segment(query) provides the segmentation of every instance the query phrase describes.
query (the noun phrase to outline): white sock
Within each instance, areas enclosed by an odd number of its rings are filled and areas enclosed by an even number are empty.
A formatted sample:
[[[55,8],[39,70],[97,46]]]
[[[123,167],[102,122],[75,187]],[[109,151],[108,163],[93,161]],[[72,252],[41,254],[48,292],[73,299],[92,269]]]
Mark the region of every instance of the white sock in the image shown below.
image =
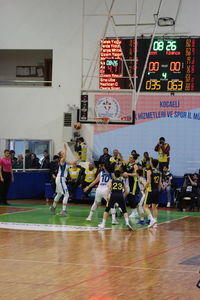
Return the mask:
[[[125,224],[128,225],[129,224],[129,220],[127,216],[127,219],[125,216]]]
[[[68,194],[64,196],[63,201],[62,210],[65,211],[66,211],[67,204],[69,196],[69,194]]]
[[[150,213],[148,217],[148,218],[150,221],[154,220],[154,219],[151,213]]]
[[[58,203],[60,198],[60,194],[57,194],[54,199],[53,205],[52,205],[55,209],[57,205],[57,203]]]
[[[116,209],[115,208],[111,208],[112,220],[113,221],[117,220],[116,219]]]
[[[106,219],[102,219],[102,224],[104,227],[106,223]]]
[[[92,218],[94,212],[92,211],[91,210],[88,217],[91,218]]]

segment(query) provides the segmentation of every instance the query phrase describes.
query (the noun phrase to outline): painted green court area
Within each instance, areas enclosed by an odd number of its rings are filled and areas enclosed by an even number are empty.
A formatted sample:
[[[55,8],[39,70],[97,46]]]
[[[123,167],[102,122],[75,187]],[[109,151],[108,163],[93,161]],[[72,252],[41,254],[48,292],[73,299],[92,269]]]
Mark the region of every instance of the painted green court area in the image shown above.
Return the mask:
[[[104,207],[100,207],[95,213],[92,221],[90,222],[86,221],[90,209],[89,205],[81,206],[83,205],[74,205],[68,206],[68,210],[69,216],[65,217],[54,215],[49,211],[49,206],[45,205],[14,204],[9,206],[9,210],[1,211],[0,218],[0,222],[26,223],[35,224],[41,224],[64,225],[77,226],[92,227],[96,227],[101,222],[103,213],[104,211]],[[188,216],[200,216],[200,212],[179,212],[173,209],[166,210],[160,208],[158,216],[158,224],[163,223]],[[107,219],[106,228],[116,228],[121,229],[126,228],[124,222],[124,218],[118,218],[119,225],[111,225],[111,217]],[[139,219],[130,219],[130,223],[132,224],[135,229],[143,228],[147,226],[136,225]],[[21,207],[29,209],[33,207],[33,210],[18,211],[17,208],[23,208]],[[61,209],[61,206],[58,206],[57,211],[58,213]],[[4,209],[1,205],[0,210]],[[12,208],[15,209],[12,213]]]

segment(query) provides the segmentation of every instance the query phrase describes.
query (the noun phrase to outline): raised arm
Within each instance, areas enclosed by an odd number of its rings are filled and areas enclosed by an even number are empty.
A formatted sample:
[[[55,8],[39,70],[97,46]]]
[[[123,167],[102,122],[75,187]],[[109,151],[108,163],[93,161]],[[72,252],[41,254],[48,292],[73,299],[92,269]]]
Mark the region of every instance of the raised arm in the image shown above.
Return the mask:
[[[90,182],[89,186],[88,186],[84,189],[84,193],[85,192],[89,189],[93,187],[94,185],[100,181],[100,175],[99,173],[95,180],[91,183]]]
[[[60,160],[60,163],[63,164],[66,162],[67,152],[67,146],[68,145],[64,144],[64,151],[62,152],[62,156]]]

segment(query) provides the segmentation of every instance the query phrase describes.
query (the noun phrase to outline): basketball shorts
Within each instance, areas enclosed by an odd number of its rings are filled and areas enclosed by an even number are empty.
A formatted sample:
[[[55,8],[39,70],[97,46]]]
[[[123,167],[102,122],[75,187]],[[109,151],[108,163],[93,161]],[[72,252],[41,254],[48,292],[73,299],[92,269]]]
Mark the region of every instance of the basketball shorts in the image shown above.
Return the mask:
[[[99,205],[100,204],[102,199],[106,199],[107,193],[107,188],[97,188],[96,190],[95,199],[95,203],[96,201]]]
[[[145,196],[144,203],[145,204],[149,205],[150,204],[158,204],[159,198],[159,191],[157,190],[152,190],[154,191],[150,192],[147,191]]]
[[[68,194],[68,190],[65,180],[66,180],[65,177],[57,177],[56,180],[56,191],[57,195],[58,193],[62,195],[64,195]]]
[[[116,194],[111,194],[110,200],[109,201],[106,207],[105,211],[108,212],[109,212],[111,208],[114,208],[115,203],[118,203],[119,207],[121,208],[123,213],[126,213],[127,212],[125,202],[123,195],[119,194],[119,196],[116,192]]]

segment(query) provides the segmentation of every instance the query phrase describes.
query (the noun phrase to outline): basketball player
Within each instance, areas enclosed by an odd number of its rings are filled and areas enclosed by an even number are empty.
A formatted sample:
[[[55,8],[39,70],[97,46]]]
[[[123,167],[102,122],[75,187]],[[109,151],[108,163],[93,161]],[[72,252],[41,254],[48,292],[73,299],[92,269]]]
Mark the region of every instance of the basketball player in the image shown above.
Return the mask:
[[[138,199],[140,190],[139,190],[137,174],[136,173],[137,168],[138,170],[138,166],[135,161],[135,158],[132,156],[129,157],[129,162],[127,165],[126,169],[127,171],[123,173],[123,177],[128,178],[129,186],[129,192],[127,198],[131,208],[131,213],[129,217],[132,218],[134,218],[138,216],[137,209],[138,202],[137,199]]]
[[[66,178],[68,174],[69,163],[70,164],[76,163],[74,162],[66,162],[67,151],[67,147],[65,143],[64,145],[64,151],[61,151],[60,154],[60,158],[58,172],[56,178],[56,195],[54,199],[52,207],[50,209],[53,214],[55,214],[57,205],[62,195],[63,197],[62,211],[57,215],[63,216],[67,216],[67,213],[66,208],[69,196],[68,188],[67,187],[66,182]]]
[[[138,180],[138,184],[140,191],[140,200],[138,204],[138,208],[140,216],[140,220],[141,221],[137,222],[137,225],[145,225],[144,218],[144,211],[143,207],[145,196],[145,192],[146,184],[147,184],[146,180],[143,176],[143,169],[139,169],[137,170],[136,171],[136,172]]]
[[[112,177],[111,173],[107,170],[107,165],[103,165],[102,168],[102,169],[95,180],[88,186],[84,189],[84,192],[88,192],[86,191],[91,188],[96,184],[99,182],[99,184],[96,190],[95,199],[90,211],[89,215],[86,220],[90,222],[94,213],[94,212],[100,203],[103,198],[106,199],[108,186],[109,181]],[[115,215],[116,213],[116,209],[113,208],[111,211],[112,215],[112,225],[116,225],[119,224],[117,220]]]
[[[116,202],[117,202],[119,206],[122,210],[125,219],[125,223],[129,230],[133,230],[129,223],[128,214],[126,208],[125,201],[124,197],[126,197],[128,193],[128,191],[125,184],[124,185],[123,179],[119,176],[121,176],[121,174],[119,170],[115,170],[114,175],[114,179],[110,180],[108,184],[107,193],[106,197],[107,203],[105,211],[103,217],[102,223],[98,225],[99,228],[104,229],[105,227],[106,220],[109,214],[110,209],[114,209],[114,206]],[[123,195],[123,191],[125,191],[125,195]]]
[[[161,185],[161,178],[162,180],[161,174],[159,170],[157,170],[158,162],[158,160],[157,159],[153,159],[152,162],[152,169],[148,170],[147,173],[147,181],[146,188],[147,186],[144,203],[144,208],[147,215],[150,220],[150,223],[148,227],[156,226],[157,224],[157,217],[158,213],[157,209],[159,197],[159,192]],[[152,205],[153,217],[149,208],[149,205]]]

